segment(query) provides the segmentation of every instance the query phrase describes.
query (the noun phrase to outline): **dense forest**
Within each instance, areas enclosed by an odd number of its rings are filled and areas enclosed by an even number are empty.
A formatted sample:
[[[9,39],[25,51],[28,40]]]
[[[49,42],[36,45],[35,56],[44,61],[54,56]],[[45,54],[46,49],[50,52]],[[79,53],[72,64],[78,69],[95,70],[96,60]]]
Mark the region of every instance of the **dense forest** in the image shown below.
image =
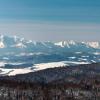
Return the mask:
[[[100,100],[100,63],[96,64],[92,64],[82,65],[63,67],[56,68],[43,70],[36,72],[26,74],[22,75],[18,75],[9,77],[10,76],[4,76],[0,77],[0,100]]]

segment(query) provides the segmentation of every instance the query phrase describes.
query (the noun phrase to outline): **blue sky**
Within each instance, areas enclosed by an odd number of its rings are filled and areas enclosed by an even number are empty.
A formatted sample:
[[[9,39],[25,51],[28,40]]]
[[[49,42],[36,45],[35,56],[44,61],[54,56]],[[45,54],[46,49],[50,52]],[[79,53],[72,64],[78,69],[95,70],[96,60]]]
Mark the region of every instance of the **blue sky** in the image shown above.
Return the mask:
[[[34,40],[39,41],[53,41],[68,40],[72,39],[75,40],[83,40],[94,41],[99,40],[100,34],[100,0],[0,0],[0,33],[3,34],[17,35],[21,37],[25,37],[25,38]]]

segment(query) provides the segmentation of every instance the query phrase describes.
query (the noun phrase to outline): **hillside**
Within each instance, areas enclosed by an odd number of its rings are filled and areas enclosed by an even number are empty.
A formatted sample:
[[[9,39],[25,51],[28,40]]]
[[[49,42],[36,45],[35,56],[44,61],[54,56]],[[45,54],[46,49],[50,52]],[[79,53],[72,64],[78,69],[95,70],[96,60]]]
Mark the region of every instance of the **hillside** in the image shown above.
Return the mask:
[[[29,40],[25,40],[24,38],[20,38],[15,36],[9,37],[11,36],[7,36],[1,35],[0,38],[0,75],[4,76],[7,75],[25,74],[26,73],[33,72],[41,70],[48,68],[71,65],[87,64],[96,63],[100,62],[100,42],[78,42],[70,40],[70,41],[52,42],[40,42]]]

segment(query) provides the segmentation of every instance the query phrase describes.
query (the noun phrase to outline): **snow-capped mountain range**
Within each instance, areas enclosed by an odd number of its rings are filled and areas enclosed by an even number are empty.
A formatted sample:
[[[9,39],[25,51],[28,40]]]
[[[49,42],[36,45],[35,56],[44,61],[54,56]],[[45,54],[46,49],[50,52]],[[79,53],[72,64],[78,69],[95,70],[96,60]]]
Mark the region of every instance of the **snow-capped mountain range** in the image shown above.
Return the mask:
[[[30,40],[25,40],[24,38],[20,38],[16,36],[11,37],[7,36],[0,35],[0,71],[1,75],[5,75],[5,74],[9,75],[13,75],[17,74],[26,73],[38,70],[46,69],[46,68],[63,66],[68,65],[91,63],[100,62],[100,42],[76,42],[72,40],[70,41],[52,42],[37,42]]]

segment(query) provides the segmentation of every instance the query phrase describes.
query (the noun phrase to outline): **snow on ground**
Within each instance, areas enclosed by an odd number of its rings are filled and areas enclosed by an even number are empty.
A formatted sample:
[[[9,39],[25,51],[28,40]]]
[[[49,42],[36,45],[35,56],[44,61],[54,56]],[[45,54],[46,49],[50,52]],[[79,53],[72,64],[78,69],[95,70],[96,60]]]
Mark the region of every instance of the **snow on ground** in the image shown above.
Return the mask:
[[[28,73],[33,71],[27,68],[28,69],[10,69],[0,68],[0,72],[1,70],[0,74],[2,75],[6,75],[11,76],[19,74],[23,74]]]
[[[43,70],[49,68],[62,67],[68,65],[63,62],[53,62],[51,63],[45,63],[37,64],[33,67],[35,68],[34,71]]]
[[[13,70],[11,69],[0,68],[0,73],[1,75],[5,75]]]
[[[79,61],[81,62],[68,61],[62,61],[60,62],[56,62],[46,63],[34,64],[36,65],[32,67],[34,67],[34,71],[43,70],[49,68],[62,67],[72,65],[85,64],[89,64],[89,62],[83,62]]]
[[[0,68],[0,74],[2,75],[6,75],[11,76],[19,74],[27,74],[25,73],[33,72],[46,69],[49,68],[51,68],[63,66],[67,65],[62,62],[53,62],[51,63],[44,63],[36,64],[33,66],[33,70],[32,71],[31,67],[25,68],[21,69],[23,68],[19,69],[21,68],[17,69],[12,69]],[[4,65],[4,63],[1,63],[1,65]]]
[[[0,62],[0,67],[4,67],[6,63],[4,62]]]
[[[85,61],[76,61],[78,62],[72,61],[61,61],[64,63],[68,65],[74,65],[85,64],[89,64],[89,62]]]
[[[28,69],[12,69],[12,70],[8,75],[10,76],[19,74],[23,74],[28,73],[33,71],[31,70],[27,68]]]
[[[67,57],[70,59],[75,59],[77,57],[72,56],[74,57]]]
[[[92,54],[96,55],[100,55],[100,52],[95,52]]]
[[[10,69],[4,68],[0,68],[0,75],[6,75],[11,76],[19,74],[25,74],[31,72],[33,72],[46,69],[49,68],[62,67],[63,67],[67,65],[67,66],[71,65],[82,64],[88,64],[88,62],[80,62],[66,61],[60,61],[62,62],[58,62],[44,63],[36,64],[32,67],[25,68],[21,69],[23,68],[15,69]],[[3,64],[5,63],[1,63],[1,65]],[[33,69],[32,70],[32,68],[33,68]]]

